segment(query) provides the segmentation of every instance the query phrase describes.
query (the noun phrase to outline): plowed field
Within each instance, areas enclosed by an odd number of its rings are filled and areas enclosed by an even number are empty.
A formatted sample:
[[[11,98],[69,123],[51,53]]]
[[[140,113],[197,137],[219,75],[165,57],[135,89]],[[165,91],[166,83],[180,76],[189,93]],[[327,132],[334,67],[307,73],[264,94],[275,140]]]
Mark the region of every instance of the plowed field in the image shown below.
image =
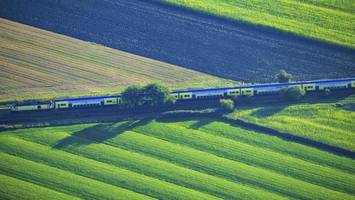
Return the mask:
[[[0,19],[0,102],[17,100],[62,97],[62,96],[93,95],[119,92],[124,88],[132,84],[144,84],[152,82],[158,82],[173,88],[202,87],[209,87],[227,85],[233,82],[201,73],[165,63],[97,45],[75,39],[61,35],[16,23],[4,19]]]
[[[129,0],[110,0],[102,1],[98,0],[76,1],[48,1],[40,0],[36,1],[22,0],[2,0],[0,4],[0,17],[6,18],[59,33],[122,50],[139,55],[163,61],[192,69],[227,78],[252,82],[266,82],[271,81],[273,75],[280,69],[285,69],[294,75],[296,80],[306,80],[326,78],[333,78],[355,76],[355,50],[327,44],[309,39],[288,34],[271,29],[249,24],[225,19],[164,4],[157,1]],[[345,20],[338,23],[347,23]]]

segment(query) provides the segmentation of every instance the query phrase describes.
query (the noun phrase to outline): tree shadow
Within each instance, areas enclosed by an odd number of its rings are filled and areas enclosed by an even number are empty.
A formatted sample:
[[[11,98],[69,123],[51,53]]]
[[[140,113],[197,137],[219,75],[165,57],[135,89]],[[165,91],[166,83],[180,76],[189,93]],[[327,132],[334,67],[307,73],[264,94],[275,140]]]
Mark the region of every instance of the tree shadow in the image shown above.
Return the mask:
[[[276,129],[271,128],[264,126],[241,120],[237,119],[224,118],[220,120],[227,124],[234,127],[241,128],[255,132],[266,135],[275,136],[282,140],[301,144],[307,146],[319,149],[320,150],[326,151],[330,153],[336,154],[341,156],[345,156],[354,159],[355,157],[355,152],[349,151],[351,150],[344,149],[340,147],[334,146],[314,140],[296,135],[293,134],[288,132],[282,132]]]
[[[251,112],[251,116],[258,117],[269,117],[274,115],[280,112],[286,107],[287,107],[287,105],[284,105],[280,106],[264,107],[262,107],[258,109],[252,113]]]
[[[112,138],[117,136],[125,132],[133,129],[139,126],[143,126],[151,121],[150,119],[141,119],[143,120],[128,121],[121,123],[112,123],[98,124],[81,130],[76,132],[69,136],[61,140],[54,145],[53,148],[64,148],[71,145],[88,145],[92,143],[101,143]]]
[[[348,111],[355,112],[355,103],[351,103],[353,104],[349,104],[344,106],[345,105],[337,106],[340,107],[344,110]]]
[[[193,129],[199,129],[199,128],[215,121],[216,121],[216,117],[217,119],[221,116],[210,117],[212,116],[199,116],[197,117],[188,116],[184,117],[180,117],[174,118],[169,117],[163,118],[165,117],[157,118],[156,120],[157,122],[168,123],[173,123],[191,121],[196,121],[196,122],[188,126],[188,128]]]
[[[206,118],[199,118],[199,120],[197,122],[190,125],[189,128],[194,129],[198,129],[202,127],[215,121],[216,121],[216,119]]]

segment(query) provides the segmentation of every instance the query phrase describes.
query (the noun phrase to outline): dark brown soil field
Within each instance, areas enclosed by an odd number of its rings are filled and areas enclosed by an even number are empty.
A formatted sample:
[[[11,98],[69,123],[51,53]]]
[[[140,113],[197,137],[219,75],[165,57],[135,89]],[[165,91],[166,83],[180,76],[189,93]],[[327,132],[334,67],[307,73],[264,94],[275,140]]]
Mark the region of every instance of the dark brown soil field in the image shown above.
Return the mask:
[[[112,0],[101,1],[97,0],[77,1],[46,1],[40,0],[36,1],[22,0],[1,0],[0,5],[0,17],[9,19],[41,28],[122,50],[132,53],[215,75],[227,78],[252,82],[267,82],[272,80],[272,76],[280,69],[285,69],[294,75],[295,80],[304,80],[346,77],[355,76],[355,50],[299,37],[265,28],[227,20],[163,4],[156,1],[122,0],[118,1]]]

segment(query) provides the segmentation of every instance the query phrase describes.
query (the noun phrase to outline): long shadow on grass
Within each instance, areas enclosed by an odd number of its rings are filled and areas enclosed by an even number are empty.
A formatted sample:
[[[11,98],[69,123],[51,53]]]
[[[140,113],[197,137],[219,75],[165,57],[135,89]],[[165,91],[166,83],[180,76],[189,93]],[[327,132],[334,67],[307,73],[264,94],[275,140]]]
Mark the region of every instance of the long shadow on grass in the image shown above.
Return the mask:
[[[81,130],[74,133],[66,138],[60,140],[57,144],[52,147],[54,148],[65,148],[66,146],[77,145],[88,145],[92,143],[101,143],[112,138],[117,136],[125,132],[146,124],[151,120],[149,119],[145,119],[141,120],[129,121],[121,123],[108,123],[95,125]]]
[[[351,158],[355,158],[355,152],[350,151],[342,148],[330,145],[313,140],[295,135],[285,132],[281,132],[275,129],[237,119],[231,119],[226,117],[222,114],[218,113],[200,113],[193,115],[188,116],[188,112],[185,117],[180,116],[178,117],[164,117],[156,119],[157,121],[170,123],[173,122],[177,122],[188,121],[192,120],[197,122],[190,125],[189,128],[198,129],[203,126],[218,120],[235,127],[241,127],[248,130],[255,131],[259,132],[259,133],[268,135],[275,136],[286,141],[294,142],[312,147],[335,154]],[[274,109],[270,108],[262,108],[252,114],[264,117],[270,116],[279,112],[284,108],[285,108],[287,104],[282,105]],[[316,101],[312,103],[317,103]]]
[[[222,117],[221,115],[211,116],[207,115],[205,116],[201,115],[197,117],[186,116],[188,117],[180,117],[174,118],[168,117],[170,118],[165,117],[157,118],[156,121],[164,123],[170,123],[181,122],[192,121],[196,121],[190,125],[189,126],[188,128],[194,129],[198,129],[215,121],[221,117]]]
[[[241,127],[247,129],[247,130],[256,131],[260,133],[273,136],[277,136],[279,138],[284,140],[293,142],[309,146],[325,151],[342,156],[343,156],[355,159],[355,152],[350,151],[342,148],[330,145],[320,142],[306,138],[291,134],[292,133],[281,132],[275,129],[259,125],[241,120],[237,119],[232,119],[225,117],[220,121],[222,121],[232,126]]]
[[[266,107],[262,107],[251,114],[252,116],[259,117],[269,117],[274,115],[280,112],[286,107],[287,107],[287,105],[284,105],[280,106]]]

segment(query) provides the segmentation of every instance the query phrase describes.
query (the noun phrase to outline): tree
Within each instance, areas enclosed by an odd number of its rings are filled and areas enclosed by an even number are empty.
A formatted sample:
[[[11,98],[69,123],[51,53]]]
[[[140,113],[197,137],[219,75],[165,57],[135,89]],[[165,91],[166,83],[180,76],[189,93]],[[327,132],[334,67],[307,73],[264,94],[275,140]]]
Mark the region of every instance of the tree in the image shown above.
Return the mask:
[[[130,86],[124,90],[121,94],[122,104],[128,108],[134,108],[142,105],[141,96],[140,98],[142,89],[140,86],[132,85],[134,86]]]
[[[122,96],[122,104],[128,108],[133,109],[139,107],[157,107],[163,105],[164,105],[168,102],[171,103],[170,95],[169,94],[169,90],[165,87],[158,84],[149,84],[143,87],[137,86],[130,86],[121,94]]]
[[[163,105],[168,101],[169,97],[169,90],[165,87],[155,83],[154,84],[150,84],[146,85],[143,89],[143,94],[144,94],[143,98],[144,104],[150,107],[156,107],[160,105]]]
[[[281,90],[281,96],[285,98],[285,99],[292,100],[298,100],[302,98],[305,94],[305,90],[300,86],[295,86],[291,87],[285,88]]]
[[[288,73],[284,70],[280,70],[275,76],[274,79],[279,82],[281,83],[290,82],[292,79],[292,75]]]
[[[220,103],[219,101],[221,109],[227,112],[232,112],[234,109],[235,108],[234,101],[230,99],[220,99]]]

